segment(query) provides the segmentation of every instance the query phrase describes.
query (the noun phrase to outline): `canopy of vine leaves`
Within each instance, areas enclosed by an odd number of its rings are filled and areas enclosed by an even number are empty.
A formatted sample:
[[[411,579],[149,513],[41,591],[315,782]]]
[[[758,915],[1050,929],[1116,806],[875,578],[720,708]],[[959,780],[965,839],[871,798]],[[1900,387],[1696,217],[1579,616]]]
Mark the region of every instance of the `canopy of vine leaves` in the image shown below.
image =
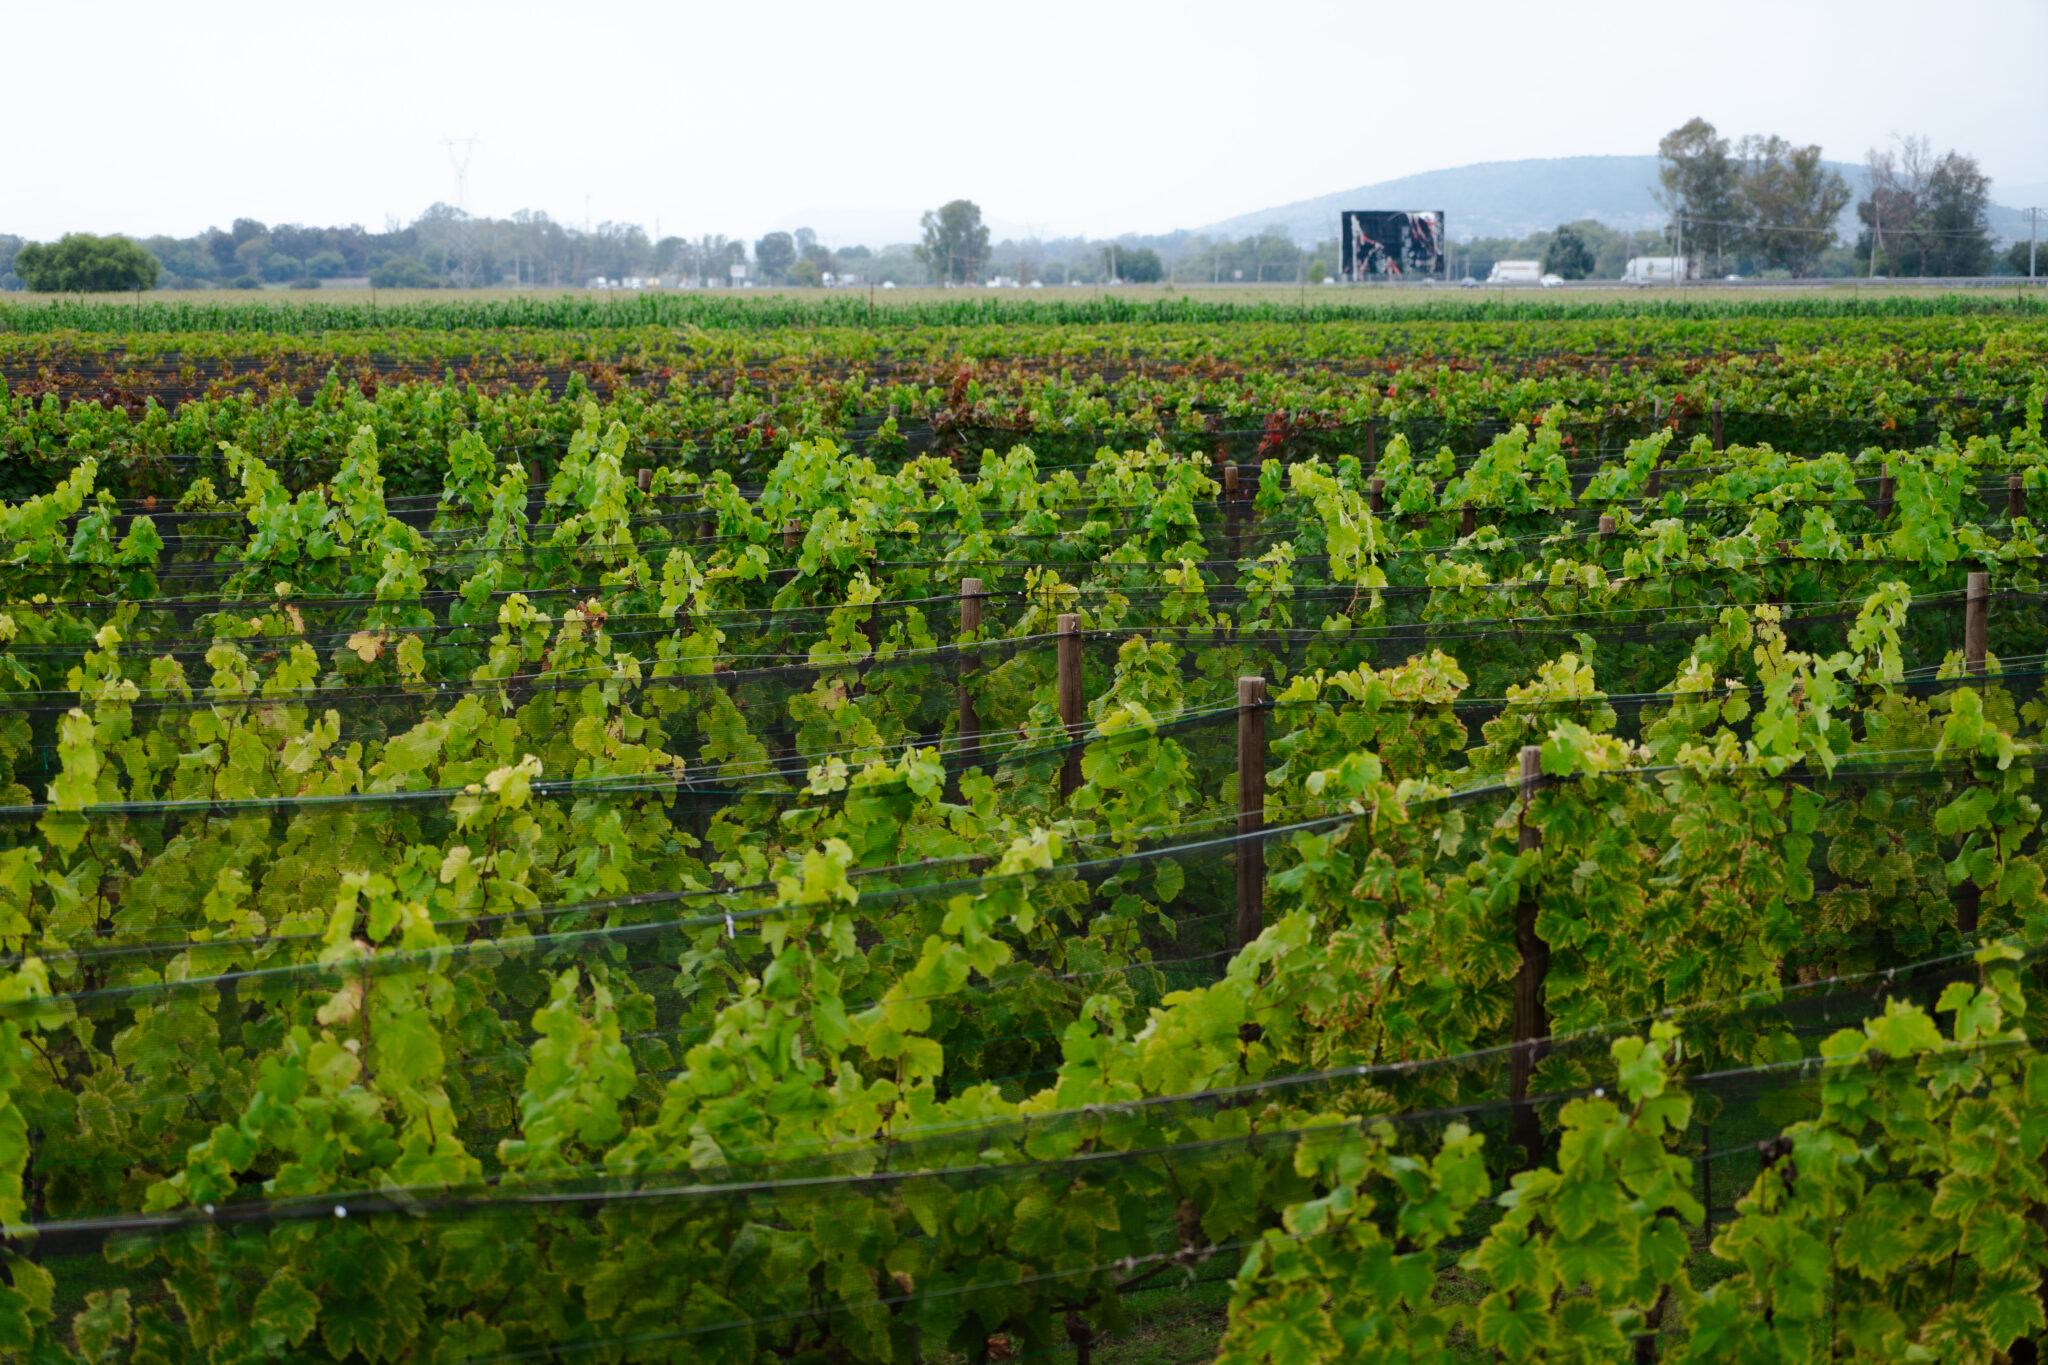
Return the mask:
[[[832,336],[614,336],[606,374],[543,333],[447,334],[506,367],[496,378],[374,377],[334,339],[127,336],[122,355],[35,331],[0,348],[0,1084],[0,1351],[43,1360],[985,1360],[1105,1349],[1162,1292],[1228,1282],[1220,1355],[1247,1365],[1366,1359],[2019,1359],[2046,1332],[2048,1060],[2037,1055],[2048,903],[2038,795],[2048,656],[2041,319],[1964,311],[1885,319],[1734,317],[1719,351],[1679,319],[1377,324],[1046,337],[1015,330]],[[175,345],[275,382],[156,364]],[[556,344],[566,381],[520,368]],[[623,354],[679,362],[654,385]]]

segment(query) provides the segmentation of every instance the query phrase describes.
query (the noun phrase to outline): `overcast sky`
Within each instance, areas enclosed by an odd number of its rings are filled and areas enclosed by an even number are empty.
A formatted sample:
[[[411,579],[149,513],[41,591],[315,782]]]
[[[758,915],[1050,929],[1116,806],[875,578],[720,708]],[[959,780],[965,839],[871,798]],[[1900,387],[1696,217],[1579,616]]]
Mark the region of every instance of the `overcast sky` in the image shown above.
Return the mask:
[[[1463,3],[1445,10],[1411,3],[922,3],[494,3],[362,0],[344,7],[220,2],[70,5],[3,0],[8,60],[0,97],[11,133],[0,191],[0,229],[43,239],[68,230],[189,233],[236,218],[380,226],[456,196],[445,138],[477,135],[465,198],[472,213],[538,209],[573,223],[620,219],[671,233],[747,235],[815,219],[831,238],[877,237],[947,198],[973,197],[993,223],[1051,234],[1167,231],[1410,173],[1495,159],[1653,152],[1658,135],[1697,113],[1731,134],[1772,130],[1846,161],[1902,132],[1975,153],[2001,187],[2048,186],[2048,0],[1733,1],[1719,5]]]

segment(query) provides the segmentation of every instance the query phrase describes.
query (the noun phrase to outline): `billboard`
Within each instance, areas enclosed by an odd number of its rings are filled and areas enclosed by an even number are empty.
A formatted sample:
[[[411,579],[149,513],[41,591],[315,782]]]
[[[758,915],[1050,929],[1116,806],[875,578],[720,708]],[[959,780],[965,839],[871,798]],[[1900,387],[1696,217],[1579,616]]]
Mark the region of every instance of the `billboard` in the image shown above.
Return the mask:
[[[1341,277],[1348,282],[1429,277],[1445,269],[1444,212],[1440,211],[1342,211],[1340,226]]]

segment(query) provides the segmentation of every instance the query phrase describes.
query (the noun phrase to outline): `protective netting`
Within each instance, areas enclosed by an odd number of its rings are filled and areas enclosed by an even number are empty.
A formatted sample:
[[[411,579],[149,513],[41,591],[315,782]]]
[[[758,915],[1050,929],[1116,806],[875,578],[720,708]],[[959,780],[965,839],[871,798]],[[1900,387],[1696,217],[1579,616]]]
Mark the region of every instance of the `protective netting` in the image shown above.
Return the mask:
[[[1206,498],[1178,508],[1090,499],[1075,506],[981,507],[965,514],[943,506],[916,506],[893,525],[863,525],[874,561],[894,567],[1005,565],[1093,567],[1124,541],[1134,540],[1170,564],[1185,558],[1237,572],[1286,543],[1306,568],[1326,552],[1327,517],[1316,506],[1283,495],[1282,465],[1268,461],[1275,483],[1267,510]],[[1391,570],[1406,556],[1460,551],[1489,566],[1543,560],[1545,547],[1578,545],[1578,559],[1614,559],[1648,528],[1682,527],[1694,538],[1754,534],[1763,505],[1752,501],[1745,480],[1726,490],[1710,470],[1660,470],[1658,489],[1618,485],[1603,496],[1559,486],[1553,502],[1502,507],[1475,493],[1469,501],[1425,477],[1383,496],[1385,553]],[[105,512],[105,557],[17,563],[9,568],[27,592],[63,595],[75,586],[150,581],[157,595],[203,602],[229,588],[233,601],[262,597],[277,578],[296,582],[297,595],[328,596],[333,590],[305,579],[311,568],[248,558],[253,543],[242,513],[228,504],[211,516],[111,504]],[[536,498],[517,520],[517,541],[499,546],[470,519],[452,519],[432,508],[390,513],[416,539],[429,591],[450,595],[493,562],[518,569],[517,590],[559,592],[599,586],[615,563],[555,537],[578,532]],[[1800,496],[1771,506],[1770,534],[1780,550],[1834,558],[1864,535],[1885,536],[1894,525],[1895,503],[1880,494],[1881,475],[1831,478]],[[655,498],[631,518],[634,549],[656,562],[674,551],[699,559],[772,542],[759,531],[720,526],[715,513],[688,500]],[[1947,526],[1998,532],[2013,525],[2015,503],[2038,523],[2040,487],[2013,486],[2010,474],[1957,471]],[[115,546],[143,518],[162,545],[150,552],[148,573],[111,567],[124,562]],[[1632,516],[1621,539],[1600,536],[1600,519]],[[791,563],[804,541],[782,550]],[[776,566],[767,573],[780,580],[791,570]],[[1123,563],[1148,562],[1124,550]]]
[[[1189,1275],[1237,1285],[1228,1353],[1269,1358],[1252,1335],[1316,1286],[1301,1358],[1366,1358],[1371,1321],[1427,1337],[1453,1253],[1496,1310],[1567,1319],[1598,1297],[1620,1352],[1670,1340],[1712,1357],[1716,1297],[1702,1289],[1824,1183],[1830,1142],[1880,1153],[1884,1190],[1996,1166],[2008,1191],[2048,1137],[2048,1082],[2023,1027],[2048,926],[2036,780],[2048,645],[2027,441],[1805,460],[1636,439],[1616,458],[1567,460],[1563,418],[1424,462],[1389,437],[1383,459],[1271,461],[1224,499],[1210,446],[1101,453],[1081,478],[1013,450],[972,472],[931,460],[885,476],[825,445],[798,444],[759,486],[626,475],[616,434],[578,433],[544,496],[473,444],[434,502],[384,499],[374,440],[352,444],[333,484],[288,497],[262,462],[222,452],[240,497],[194,495],[163,517],[84,494],[8,509],[0,780],[0,1221],[14,1230],[0,1344],[129,1359],[255,1358],[323,1347],[336,1358],[885,1361],[1046,1353],[1117,1328],[1129,1296]],[[1955,1300],[1988,1303],[2029,1236],[1942,1206]],[[1510,1246],[1634,1218],[1636,1277],[1558,1249],[1573,1278],[1524,1273]],[[1396,1259],[1427,1281],[1367,1310],[1339,1251]],[[1908,1131],[1920,1112],[2030,1135],[1992,1155]],[[1604,1191],[1606,1213],[1523,1224],[1548,1193],[1529,1173]],[[2042,1324],[2000,1307],[1977,1334],[1999,1351]],[[1459,1340],[1517,1353],[1483,1310]],[[1584,1164],[1606,1142],[1634,1144],[1617,1177]]]
[[[143,750],[104,801],[456,788],[530,752],[550,781],[573,776],[597,788],[648,784],[700,813],[741,797],[814,796],[813,769],[902,762],[914,750],[952,783],[969,767],[1008,787],[1045,786],[1046,753],[1073,742],[1055,697],[1062,644],[1071,644],[1084,710],[1072,719],[1084,730],[1134,703],[1146,723],[1234,725],[1237,677],[1264,677],[1275,699],[1274,738],[1285,738],[1297,709],[1341,679],[1397,678],[1374,710],[1443,711],[1458,731],[1431,763],[1448,765],[1492,723],[1509,714],[1576,720],[1636,741],[1688,699],[1672,688],[1704,659],[1724,722],[1743,740],[1771,692],[1755,647],[1822,660],[1876,650],[1878,670],[1830,682],[1859,708],[1885,696],[1932,702],[1960,687],[1994,689],[2015,732],[2034,734],[2048,621],[2039,592],[2001,591],[1983,597],[1988,672],[1973,678],[1962,667],[1970,604],[1962,593],[1775,604],[1746,598],[1751,579],[1669,580],[1690,605],[1573,610],[1570,591],[1539,603],[1513,587],[1309,589],[1285,597],[1253,587],[993,591],[980,599],[980,640],[939,645],[931,619],[959,600],[726,616],[681,627],[664,617],[519,622],[486,635],[461,627],[296,633],[277,615],[237,640],[153,634],[129,607],[106,613],[122,639],[109,645],[93,613],[41,629],[27,606],[9,656],[14,679],[0,753],[24,803],[62,770],[62,725],[84,697],[118,712],[123,733]],[[1592,672],[1576,694],[1527,692],[1533,661],[1570,656]],[[1220,796],[1234,773],[1235,751],[1219,740],[1196,763],[1196,787]],[[727,646],[668,662],[657,648],[678,638]],[[253,735],[266,754],[233,756]],[[908,622],[925,642],[903,646]],[[1072,607],[1073,633],[1056,630]]]
[[[1961,697],[2021,728],[2032,674],[1871,679],[1834,698],[1853,723],[1829,765],[1613,764],[1675,731],[1765,745],[1775,681],[1699,694],[1499,696],[1285,693],[1262,710],[1272,748],[1266,834],[1237,834],[1238,706],[1131,709],[1217,672],[1213,640],[1095,630],[1077,641],[1095,710],[1077,738],[1041,714],[1011,743],[1001,687],[981,692],[990,742],[857,748],[801,747],[790,759],[553,781],[482,756],[413,789],[44,805],[1,813],[15,970],[48,979],[0,1012],[28,1043],[8,1094],[29,1137],[23,1213],[58,1322],[93,1311],[85,1294],[125,1291],[133,1345],[180,1356],[217,1340],[323,1341],[338,1353],[422,1349],[474,1361],[598,1353],[749,1359],[799,1348],[854,1359],[1113,1331],[1128,1295],[1179,1276],[1260,1275],[1287,1210],[1430,1161],[1477,1138],[1479,1186],[1497,1189],[1522,1162],[1562,1160],[1573,1108],[1623,1083],[1614,1047],[1658,1017],[1693,1109],[1668,1142],[1723,1225],[1775,1166],[1777,1135],[1825,1110],[1824,1041],[1914,1006],[1931,1013],[1983,976],[1973,945],[2036,930],[2023,871],[2041,856],[2023,796],[2038,760],[1957,729]],[[305,726],[307,702],[218,698],[202,707],[116,701],[131,735],[209,718]],[[1029,663],[1038,709],[1053,677],[1047,636],[960,649],[933,725],[958,718],[959,682]],[[715,706],[811,696],[832,668],[700,676],[672,688]],[[1543,941],[1545,1023],[1518,1044],[1516,921],[1524,904]],[[1241,864],[1263,845],[1266,941],[1240,958]],[[1503,772],[1519,741],[1547,736],[1562,770],[1531,799]],[[1439,1246],[1489,1246],[1499,1206],[1467,1202]],[[542,693],[513,707],[528,735],[560,729]],[[1421,784],[1398,792],[1348,763],[1361,753]],[[1541,829],[1539,867],[1514,848],[1521,825]],[[1806,644],[1833,648],[1844,624],[1831,620]]]
[[[36,1185],[64,1213],[37,1221],[33,1256],[75,1305],[81,1283],[123,1290],[138,1319],[134,1344],[181,1355],[192,1332],[215,1342],[321,1340],[336,1353],[414,1348],[473,1362],[611,1354],[631,1359],[765,1359],[795,1348],[858,1360],[985,1349],[992,1336],[1025,1353],[1118,1327],[1124,1298],[1142,1287],[1241,1272],[1253,1249],[1338,1233],[1278,1216],[1350,1189],[1389,1205],[1385,1230],[1453,1254],[1487,1244],[1501,1211],[1473,1196],[1506,1177],[1525,1133],[1547,1149],[1626,1083],[1614,1044],[1636,1026],[1545,1040],[1541,1065],[1576,1083],[1509,1098],[1515,1049],[1261,1077],[1259,1026],[1237,1028],[1238,1079],[1228,1084],[1017,1115],[935,1121],[908,1113],[884,1141],[823,1139],[755,1149],[683,1134],[580,1165],[592,1132],[550,1126],[488,1054],[448,1059],[449,1095],[464,1112],[522,1114],[521,1134],[482,1170],[446,1159],[414,1169],[425,1183],[370,1188],[347,1178],[381,1139],[337,1110],[319,1139],[306,1132],[276,1175],[237,1170],[236,1141],[263,1148],[280,1137],[278,1103],[323,1092],[358,1053],[316,1045],[241,1092],[195,1090],[190,1083],[225,1057],[212,1037],[147,1038],[162,996],[136,988],[9,1010],[18,1023],[62,1009],[69,1034],[121,1037],[139,1062],[158,1049],[182,1056],[183,1092],[103,1092],[92,1128],[143,1127],[170,1152],[193,1142],[176,1206],[149,1213],[86,1201],[151,1174],[94,1158],[92,1131],[51,1143]],[[1982,969],[1963,956],[1861,978],[1836,978],[1683,1014],[1667,1055],[1743,1046],[1772,1060],[1673,1078],[1691,1106],[1661,1145],[1697,1183],[1664,1190],[1666,1200],[1703,1199],[1708,1228],[1738,1216],[1737,1197],[1787,1172],[1775,1136],[1824,1113],[1827,1091],[1898,1081],[1898,1059],[1820,1056],[1823,1040],[1975,986]],[[443,954],[361,975],[340,968],[302,986],[314,997],[344,1000],[358,981],[365,1017],[392,1004],[414,975],[455,989],[479,968]],[[1978,1095],[2033,1054],[2028,1043],[1985,1039],[1930,1060],[1940,1089]],[[181,989],[232,1006],[247,1037],[290,996],[281,982],[248,975],[187,982]],[[506,984],[528,974],[540,1010],[528,1046],[563,1042],[562,992],[506,955],[487,970]],[[31,1088],[19,1100],[33,1132],[53,1138],[71,1116]],[[644,1056],[674,1034],[657,1014],[610,1043]],[[595,950],[581,968],[628,998],[634,969]],[[222,1100],[247,1113],[239,1126],[208,1131],[191,1111]],[[1438,1206],[1425,1223],[1390,1215],[1420,1193]],[[1448,1177],[1446,1152],[1474,1155],[1459,1190]],[[1667,1323],[1637,1331],[1682,1343],[1690,1331]],[[483,1153],[492,1134],[463,1126],[462,1146]],[[613,1061],[602,1047],[578,1058],[598,1074]],[[358,1055],[396,1066],[383,1039]],[[623,1117],[647,1101],[619,1095]]]

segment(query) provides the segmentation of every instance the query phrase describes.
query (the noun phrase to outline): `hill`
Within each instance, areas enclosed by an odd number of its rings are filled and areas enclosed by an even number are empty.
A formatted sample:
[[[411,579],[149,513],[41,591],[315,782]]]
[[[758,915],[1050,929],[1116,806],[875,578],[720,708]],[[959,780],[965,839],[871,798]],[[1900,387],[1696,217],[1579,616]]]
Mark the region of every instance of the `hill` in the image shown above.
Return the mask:
[[[1244,214],[1198,228],[1201,233],[1239,237],[1278,225],[1298,242],[1311,243],[1335,236],[1340,210],[1356,208],[1443,209],[1449,234],[1455,241],[1481,237],[1519,237],[1566,222],[1590,218],[1627,231],[1663,227],[1669,218],[1651,194],[1658,181],[1658,157],[1646,156],[1582,156],[1489,162],[1419,173]],[[1993,232],[2006,239],[2025,235],[2026,228],[2020,211],[1994,203],[1990,215]],[[1861,165],[1831,162],[1861,199],[1867,176]],[[1845,237],[1853,237],[1857,227],[1852,206],[1839,225]],[[2015,186],[2022,194],[2039,187]]]
[[[1372,207],[1445,210],[1447,229],[1456,240],[1479,236],[1518,236],[1579,218],[1595,218],[1618,228],[1636,229],[1661,226],[1667,219],[1650,194],[1658,175],[1656,156],[1581,156],[1483,163],[1410,175],[1241,215],[1199,229],[1213,235],[1243,236],[1279,224],[1297,241],[1310,242],[1334,236],[1341,209]]]

